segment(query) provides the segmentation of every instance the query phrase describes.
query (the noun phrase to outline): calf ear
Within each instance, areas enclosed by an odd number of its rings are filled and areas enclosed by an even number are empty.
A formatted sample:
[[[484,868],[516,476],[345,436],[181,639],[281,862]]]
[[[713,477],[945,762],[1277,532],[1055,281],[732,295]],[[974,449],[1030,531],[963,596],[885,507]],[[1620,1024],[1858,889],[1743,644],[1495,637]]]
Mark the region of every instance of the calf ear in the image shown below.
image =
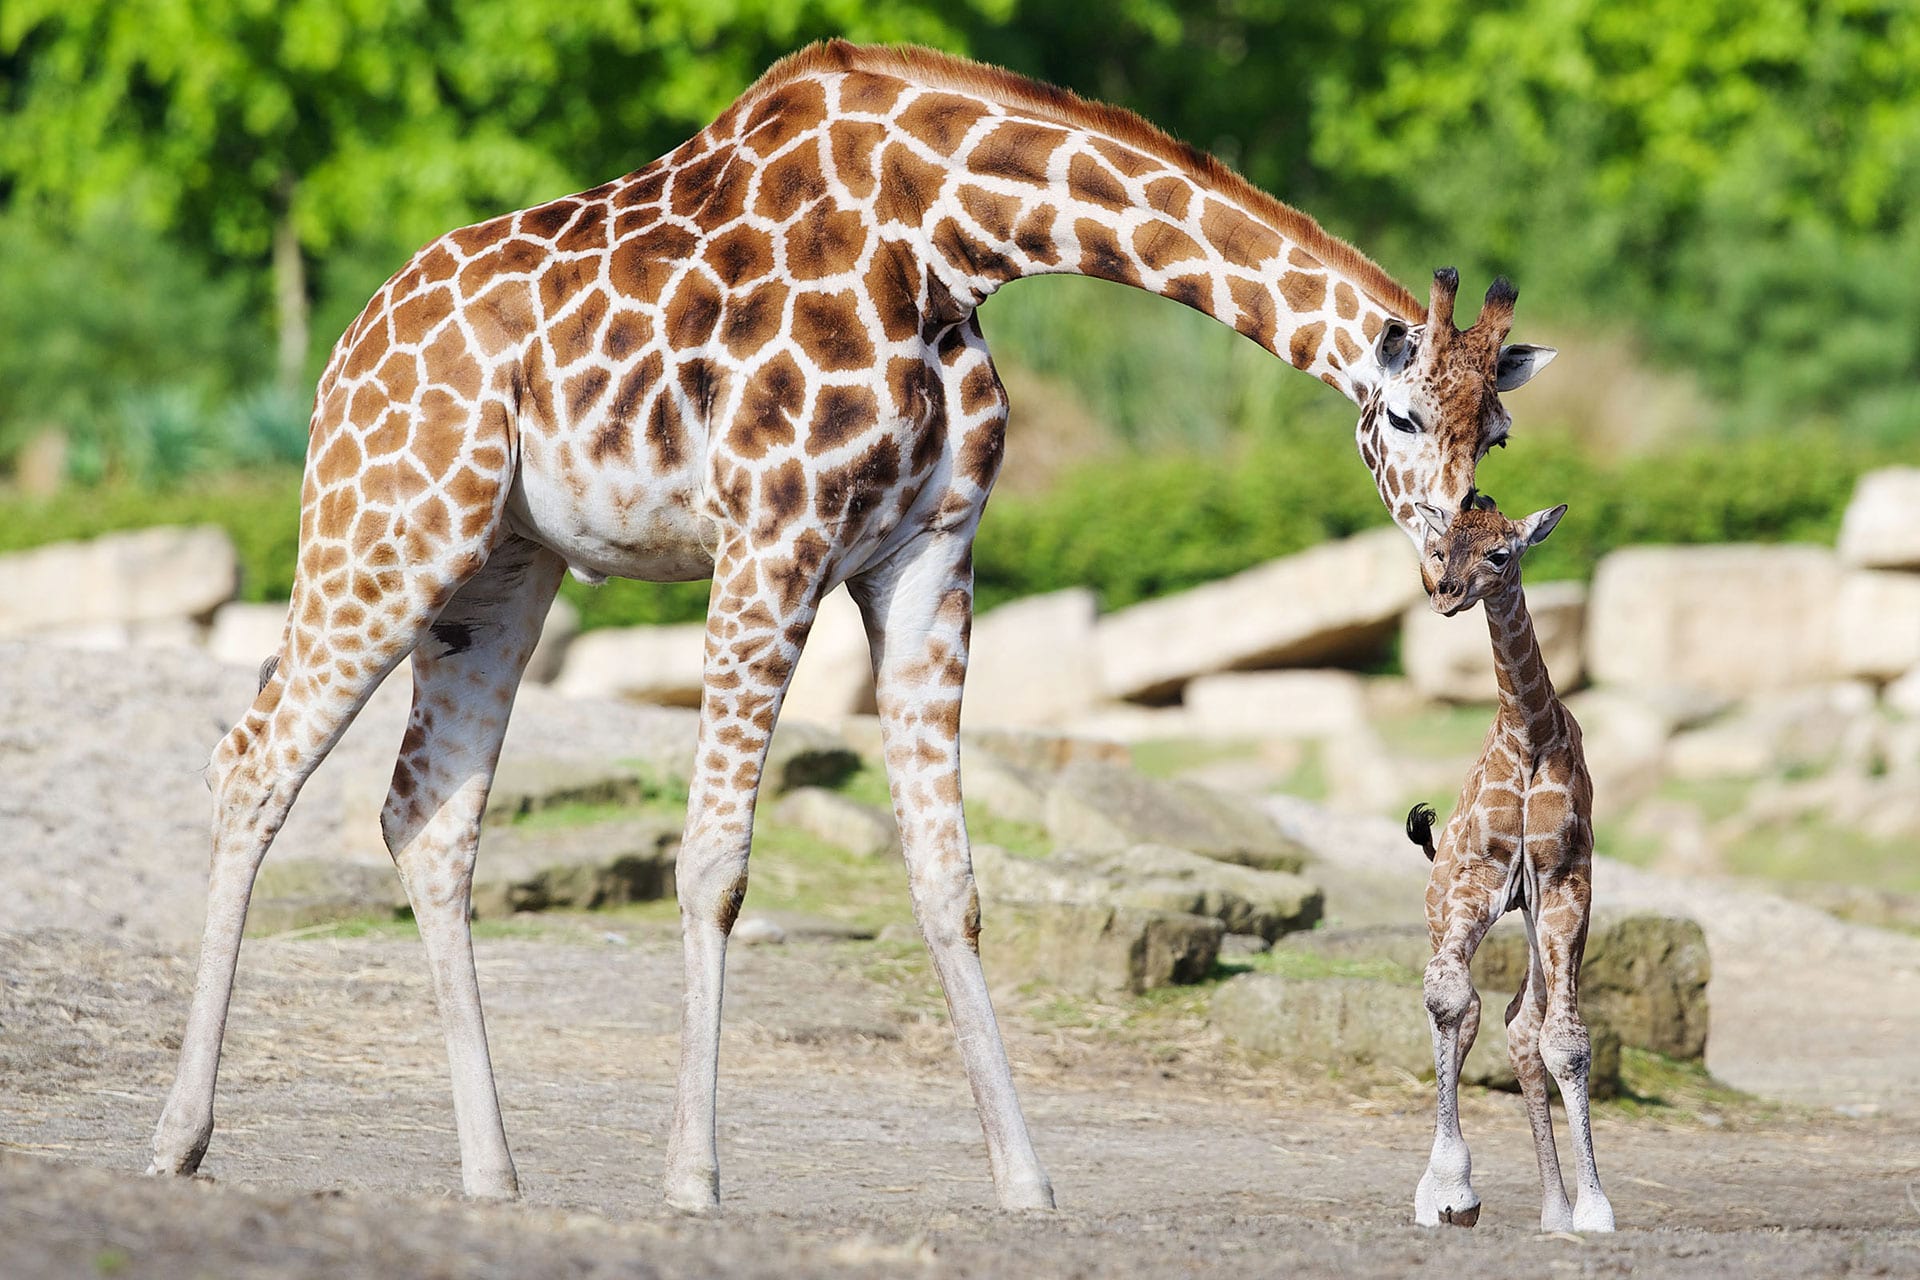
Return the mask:
[[[1452,519],[1452,514],[1426,503],[1417,503],[1415,508],[1435,536],[1444,536],[1450,526]]]
[[[1519,525],[1519,532],[1524,542],[1530,545],[1536,545],[1546,539],[1567,511],[1565,503],[1552,508],[1534,513],[1523,519]]]
[[[1509,344],[1502,348],[1499,355],[1495,384],[1498,392],[1506,392],[1525,384],[1556,357],[1558,349],[1527,344]]]

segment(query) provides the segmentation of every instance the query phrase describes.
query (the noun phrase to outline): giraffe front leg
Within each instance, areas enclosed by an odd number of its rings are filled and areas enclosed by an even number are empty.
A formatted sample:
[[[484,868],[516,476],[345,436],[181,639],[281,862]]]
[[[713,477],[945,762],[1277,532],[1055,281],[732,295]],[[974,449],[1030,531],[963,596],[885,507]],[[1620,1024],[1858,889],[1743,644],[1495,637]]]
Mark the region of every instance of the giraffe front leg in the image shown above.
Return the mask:
[[[428,958],[449,1059],[464,1192],[473,1198],[517,1198],[518,1178],[504,1133],[473,957],[469,915],[480,824],[517,688],[565,567],[560,557],[517,538],[499,549],[438,616],[428,639],[414,651],[414,702],[382,820],[383,834],[402,878]]]
[[[1612,1232],[1615,1228],[1613,1211],[1598,1179],[1589,1112],[1590,1035],[1577,1009],[1578,974],[1588,918],[1588,890],[1584,879],[1573,878],[1543,885],[1538,950],[1546,987],[1546,1008],[1540,1040],[1541,1060],[1558,1085],[1566,1111],[1575,1160],[1576,1196],[1570,1222],[1574,1231]]]
[[[821,594],[817,579],[794,580],[793,560],[787,560],[785,573],[741,547],[723,548],[717,562],[707,627],[702,712],[684,836],[676,867],[676,887],[682,925],[685,984],[682,1007],[680,1063],[666,1165],[665,1200],[681,1210],[706,1213],[719,1205],[717,1141],[717,1073],[727,941],[745,896],[754,808],[775,720]]]
[[[1539,1038],[1546,1007],[1545,986],[1531,910],[1522,911],[1528,935],[1529,972],[1521,991],[1516,994],[1506,1014],[1509,1059],[1522,1093],[1535,1148],[1542,1187],[1541,1229],[1548,1231],[1571,1229],[1572,1213],[1562,1179],[1552,1127],[1546,1067],[1540,1053]]]
[[[873,649],[886,764],[917,918],[944,991],[957,1042],[983,1127],[997,1198],[1004,1209],[1050,1209],[1055,1206],[1051,1183],[1032,1146],[978,954],[980,912],[961,801],[958,733],[972,609],[970,529],[964,534],[933,534],[856,586]]]

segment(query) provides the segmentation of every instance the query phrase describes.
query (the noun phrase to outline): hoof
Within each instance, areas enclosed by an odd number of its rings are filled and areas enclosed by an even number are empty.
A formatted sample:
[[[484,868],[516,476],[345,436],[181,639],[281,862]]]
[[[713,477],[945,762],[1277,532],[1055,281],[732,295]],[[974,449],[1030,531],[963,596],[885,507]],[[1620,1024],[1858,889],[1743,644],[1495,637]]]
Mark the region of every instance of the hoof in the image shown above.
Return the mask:
[[[1477,1223],[1481,1208],[1478,1203],[1469,1207],[1457,1210],[1446,1208],[1440,1211],[1440,1224],[1472,1229]]]
[[[504,1172],[488,1172],[478,1173],[463,1179],[463,1193],[467,1200],[495,1202],[519,1200],[520,1196],[516,1172],[510,1169]]]
[[[717,1169],[670,1178],[663,1197],[669,1206],[684,1213],[703,1215],[715,1212],[719,1207],[719,1182]]]
[[[999,1193],[1000,1206],[1003,1210],[1016,1211],[1053,1211],[1056,1207],[1054,1196],[1050,1181],[1043,1176],[1040,1180],[1011,1183]]]
[[[1576,1232],[1609,1233],[1615,1231],[1615,1222],[1610,1203],[1601,1198],[1598,1202],[1584,1202],[1576,1205],[1572,1217],[1572,1230]]]

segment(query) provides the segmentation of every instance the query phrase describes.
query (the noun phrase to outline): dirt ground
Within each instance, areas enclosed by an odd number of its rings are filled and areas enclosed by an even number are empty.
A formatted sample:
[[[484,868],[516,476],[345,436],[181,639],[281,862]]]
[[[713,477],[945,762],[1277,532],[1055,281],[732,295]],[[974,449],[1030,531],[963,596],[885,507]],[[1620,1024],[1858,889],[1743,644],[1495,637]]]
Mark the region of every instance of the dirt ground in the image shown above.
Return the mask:
[[[1539,1235],[1532,1161],[1517,1098],[1474,1095],[1465,1112],[1485,1212],[1476,1231],[1435,1234],[1407,1225],[1430,1131],[1429,1093],[1414,1082],[1364,1084],[1264,1070],[1221,1049],[1199,1018],[1171,1011],[1144,1035],[1094,1017],[1067,1026],[1014,999],[1009,1041],[1033,1129],[1063,1206],[1051,1216],[997,1213],[970,1100],[920,961],[894,943],[814,943],[734,950],[721,1090],[725,1211],[709,1221],[676,1216],[656,1200],[672,1086],[679,951],[666,925],[588,921],[526,937],[485,938],[478,949],[501,1090],[526,1202],[505,1207],[462,1204],[444,1057],[416,942],[401,935],[250,941],[243,960],[207,1177],[188,1184],[136,1178],[168,1082],[191,979],[190,952],[75,934],[0,935],[0,1274],[21,1278],[79,1275],[861,1275],[1454,1274],[1471,1265],[1499,1274],[1913,1274],[1920,1271],[1920,1122],[1902,1114],[1856,1118],[1791,1106],[1603,1107],[1597,1151],[1623,1231],[1611,1238]]]

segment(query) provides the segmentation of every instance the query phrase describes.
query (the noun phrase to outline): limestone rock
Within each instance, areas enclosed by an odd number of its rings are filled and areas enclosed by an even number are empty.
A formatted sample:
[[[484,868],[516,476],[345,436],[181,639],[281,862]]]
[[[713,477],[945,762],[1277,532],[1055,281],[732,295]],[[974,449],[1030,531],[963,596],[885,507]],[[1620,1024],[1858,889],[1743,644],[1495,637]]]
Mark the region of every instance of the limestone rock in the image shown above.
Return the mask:
[[[974,726],[1041,726],[1057,724],[1097,704],[1102,694],[1095,643],[1096,600],[1091,590],[1076,588],[1022,599],[980,615],[973,624],[965,698],[965,718]]]
[[[234,601],[222,605],[215,611],[206,642],[207,651],[220,662],[257,669],[264,661],[278,653],[284,634],[289,608],[287,602],[255,603]]]
[[[490,831],[483,837],[475,872],[473,901],[475,917],[497,918],[521,911],[596,908],[671,897],[682,825],[667,817],[645,816],[572,826],[512,826]]]
[[[1860,479],[1844,515],[1838,542],[1840,556],[1847,564],[1866,568],[1920,569],[1920,525],[1914,517],[1920,512],[1920,467],[1894,467],[1871,472]]]
[[[1202,736],[1263,739],[1316,739],[1352,733],[1368,725],[1364,682],[1351,672],[1332,670],[1299,670],[1208,675],[1193,680],[1184,688],[1183,705],[1195,731]]]
[[[87,541],[65,542],[0,556],[0,637],[56,630],[204,619],[233,596],[238,584],[238,561],[232,544],[224,530],[213,526],[163,527],[103,535]]]
[[[861,759],[837,733],[818,724],[802,721],[789,721],[783,718],[777,725],[763,769],[762,795],[780,793],[803,787],[834,787],[860,769]]]
[[[580,633],[580,617],[578,609],[566,598],[555,596],[543,623],[542,632],[528,663],[523,679],[538,684],[551,684],[558,678],[568,649]]]
[[[371,917],[391,919],[404,914],[408,905],[402,885],[391,866],[376,866],[310,858],[267,858],[257,875],[245,925],[249,935],[268,935],[324,924]]]
[[[1307,861],[1302,847],[1284,836],[1255,805],[1194,784],[1154,779],[1112,766],[1080,763],[1063,770],[1046,795],[1046,826],[1055,846],[1098,852],[1122,850],[1141,843],[1173,846],[1212,858],[1265,869],[1299,871]]]
[[[1842,672],[1848,676],[1879,681],[1891,681],[1920,666],[1920,574],[1859,570],[1845,575],[1835,622]],[[1915,518],[1920,520],[1920,508],[1915,509]]]
[[[899,854],[900,840],[893,814],[823,787],[807,786],[792,790],[780,799],[772,814],[775,822],[795,828],[827,843],[863,857],[879,857]]]
[[[1659,788],[1666,774],[1666,747],[1673,730],[1673,720],[1644,698],[1616,689],[1590,689],[1566,698],[1564,703],[1581,728],[1586,761],[1593,782],[1596,817],[1607,818],[1624,812]]]
[[[579,636],[567,646],[553,687],[571,697],[614,697],[664,705],[697,707],[701,700],[705,624],[690,624],[599,629]]]
[[[1110,853],[1058,852],[1044,859],[1020,859],[990,844],[974,849],[974,870],[981,894],[988,902],[1031,901],[1103,904],[1204,916],[1219,920],[1228,934],[1255,934],[1269,942],[1285,933],[1311,928],[1321,917],[1325,903],[1319,888],[1297,874],[1236,866],[1170,847],[1141,845]]]
[[[782,719],[832,724],[846,716],[872,713],[875,709],[874,680],[870,652],[864,625],[858,608],[844,585],[834,589],[822,601],[783,703]]]
[[[1613,552],[1600,561],[1592,591],[1586,647],[1593,676],[1598,682],[1643,687],[1679,684],[1733,696],[1829,680],[1841,672],[1834,625],[1843,576],[1838,559],[1826,547],[1725,545],[1688,547],[1634,547]]]
[[[1211,974],[1225,930],[1217,919],[1178,913],[1086,903],[1040,902],[1001,902],[984,914],[980,943],[983,962],[994,982],[1009,984],[1037,980],[1067,992],[1096,997],[1136,994],[1165,985],[1197,982]]]
[[[1451,702],[1494,702],[1498,696],[1492,647],[1483,610],[1478,609],[1449,618],[1434,612],[1423,599],[1403,615],[1401,653],[1403,666],[1414,687],[1427,698]],[[1547,582],[1525,586],[1526,599],[1543,656],[1557,690],[1564,694],[1579,688],[1584,674],[1583,647],[1588,592],[1585,584],[1574,582]]]
[[[1672,776],[1687,780],[1760,777],[1777,772],[1823,768],[1844,751],[1853,732],[1871,716],[1876,701],[1872,687],[1858,683],[1837,683],[1757,695],[1725,717],[1674,735],[1666,749],[1667,767]]]
[[[1045,790],[1042,780],[1032,772],[985,752],[964,754],[962,768],[962,785],[966,802],[1001,820],[1039,826],[1045,823]]]
[[[1693,919],[1601,910],[1594,911],[1581,973],[1580,997],[1583,1017],[1611,1028],[1623,1043],[1676,1058],[1698,1060],[1704,1056],[1709,1027],[1708,984],[1712,969],[1703,930]],[[1526,963],[1525,935],[1520,927],[1504,926],[1490,934],[1474,959],[1475,982],[1510,990],[1523,980]]]
[[[1132,606],[1101,618],[1096,629],[1102,675],[1108,695],[1118,698],[1162,698],[1195,676],[1234,669],[1320,664],[1370,653],[1390,634],[1401,613],[1421,595],[1412,548],[1399,530],[1385,527],[1317,547],[1180,594]]]
[[[1295,979],[1273,974],[1249,973],[1230,980],[1214,996],[1211,1019],[1228,1040],[1251,1052],[1327,1064],[1371,1066],[1406,1072],[1430,1080],[1433,1076],[1432,1040],[1419,985],[1372,978]],[[1500,1088],[1516,1087],[1507,1056],[1505,1030],[1498,1016],[1511,996],[1483,992],[1481,1028],[1461,1070],[1462,1082]],[[1617,1093],[1620,1040],[1600,1028],[1590,1028],[1593,1051],[1589,1090],[1596,1099]]]
[[[1130,767],[1132,756],[1125,744],[1109,740],[1072,734],[1010,729],[1001,730],[962,728],[963,759],[970,759],[980,752],[990,754],[1009,764],[1040,773],[1053,773],[1077,763],[1092,763]]]
[[[503,752],[489,798],[485,819],[490,824],[505,824],[523,816],[547,810],[578,805],[636,805],[648,796],[651,784],[637,765],[588,756],[538,755],[511,750]]]

